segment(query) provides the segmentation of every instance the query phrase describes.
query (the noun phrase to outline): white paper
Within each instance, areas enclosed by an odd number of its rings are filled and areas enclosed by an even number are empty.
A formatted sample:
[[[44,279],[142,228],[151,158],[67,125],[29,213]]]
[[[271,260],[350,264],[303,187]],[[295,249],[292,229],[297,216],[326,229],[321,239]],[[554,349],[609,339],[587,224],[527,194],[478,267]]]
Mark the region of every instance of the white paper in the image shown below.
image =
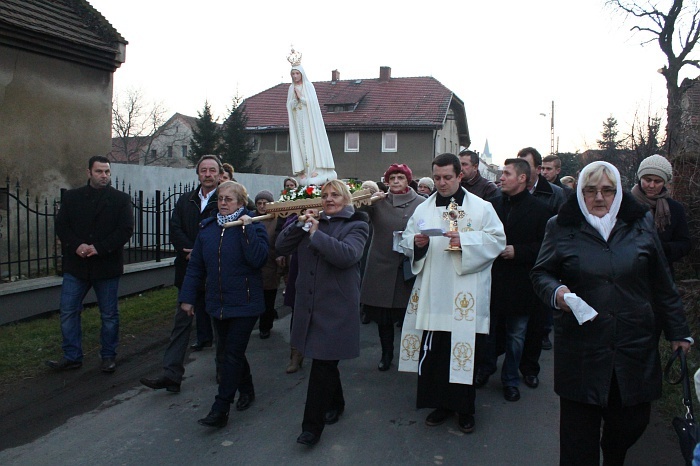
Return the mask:
[[[432,228],[430,229],[421,229],[420,232],[422,235],[431,236],[443,236],[445,232],[446,231],[440,228]]]
[[[571,309],[579,324],[582,325],[587,321],[591,321],[599,314],[592,307],[574,293],[564,293],[564,300]]]
[[[399,253],[403,254],[404,253],[404,249],[401,245],[400,247],[400,242],[402,239],[402,235],[403,231],[395,231],[393,232],[392,243],[392,250]]]

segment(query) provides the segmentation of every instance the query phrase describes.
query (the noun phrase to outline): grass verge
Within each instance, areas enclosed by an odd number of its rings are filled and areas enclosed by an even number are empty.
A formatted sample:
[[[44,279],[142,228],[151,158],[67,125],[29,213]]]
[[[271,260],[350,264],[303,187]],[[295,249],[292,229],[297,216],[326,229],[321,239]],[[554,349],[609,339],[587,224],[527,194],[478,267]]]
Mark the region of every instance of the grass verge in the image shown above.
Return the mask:
[[[54,313],[46,317],[0,327],[0,384],[5,384],[24,378],[34,377],[45,369],[44,361],[48,359],[59,359],[62,354],[61,346],[62,340],[58,313]],[[120,339],[135,338],[159,326],[168,325],[172,318],[177,298],[177,288],[168,287],[125,298],[119,300],[120,322]],[[99,336],[101,324],[99,310],[96,305],[85,307],[82,313],[83,352],[86,357],[98,354],[100,349]]]

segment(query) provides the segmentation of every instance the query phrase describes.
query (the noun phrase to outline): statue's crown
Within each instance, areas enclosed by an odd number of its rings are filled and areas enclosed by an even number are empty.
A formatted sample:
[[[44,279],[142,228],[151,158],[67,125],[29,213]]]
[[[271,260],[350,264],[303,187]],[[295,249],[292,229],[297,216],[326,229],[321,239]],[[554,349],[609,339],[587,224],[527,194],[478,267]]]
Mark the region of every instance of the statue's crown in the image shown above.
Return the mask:
[[[293,66],[297,66],[301,65],[302,53],[297,51],[296,52],[294,48],[292,48],[290,53],[287,57],[288,62]]]

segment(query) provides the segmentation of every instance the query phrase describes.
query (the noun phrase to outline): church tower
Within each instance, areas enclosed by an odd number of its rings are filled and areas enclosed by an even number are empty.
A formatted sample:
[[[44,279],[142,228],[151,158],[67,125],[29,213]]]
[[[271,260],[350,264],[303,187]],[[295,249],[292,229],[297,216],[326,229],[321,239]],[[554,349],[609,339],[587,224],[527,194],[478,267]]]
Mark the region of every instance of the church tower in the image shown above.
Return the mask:
[[[487,161],[487,164],[491,164],[493,163],[492,159],[492,155],[490,152],[489,148],[488,139],[486,139],[485,146],[481,156],[486,163]]]

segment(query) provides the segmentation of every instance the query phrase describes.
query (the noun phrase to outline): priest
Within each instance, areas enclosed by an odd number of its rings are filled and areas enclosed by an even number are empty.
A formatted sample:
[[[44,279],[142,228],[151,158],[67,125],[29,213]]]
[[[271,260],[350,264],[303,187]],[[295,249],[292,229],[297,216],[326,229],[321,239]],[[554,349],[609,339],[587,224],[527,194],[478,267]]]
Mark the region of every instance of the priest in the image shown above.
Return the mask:
[[[401,244],[410,260],[413,273],[417,276],[410,298],[403,326],[399,370],[418,372],[417,408],[435,408],[426,419],[427,426],[438,426],[457,412],[458,429],[468,434],[474,430],[475,390],[472,384],[475,367],[475,346],[476,334],[488,334],[492,263],[506,247],[503,226],[491,204],[467,192],[460,184],[462,176],[460,160],[455,154],[443,153],[432,160],[432,172],[436,192],[416,208],[403,233]]]

